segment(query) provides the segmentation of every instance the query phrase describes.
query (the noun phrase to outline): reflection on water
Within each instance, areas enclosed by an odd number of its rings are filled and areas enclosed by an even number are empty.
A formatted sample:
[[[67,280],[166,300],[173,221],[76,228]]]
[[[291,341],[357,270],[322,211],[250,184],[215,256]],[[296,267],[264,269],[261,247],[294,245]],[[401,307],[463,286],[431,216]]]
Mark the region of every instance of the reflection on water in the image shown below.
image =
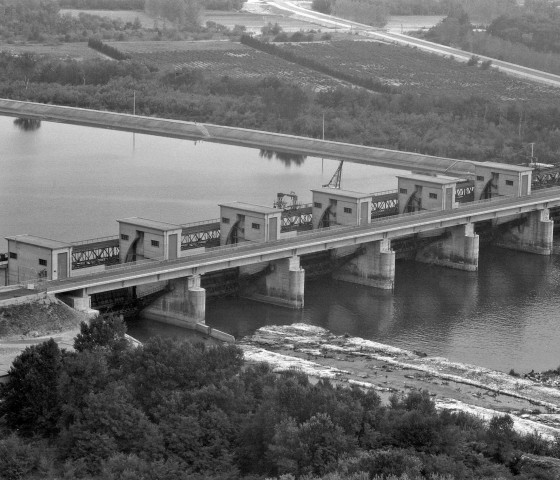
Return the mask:
[[[259,153],[259,157],[270,159],[274,158],[280,161],[286,165],[286,166],[297,165],[297,166],[302,165],[307,157],[305,155],[283,152],[265,149],[261,149]]]
[[[15,126],[24,131],[34,131],[40,128],[41,124],[41,121],[36,119],[22,118],[16,118],[13,122]]]

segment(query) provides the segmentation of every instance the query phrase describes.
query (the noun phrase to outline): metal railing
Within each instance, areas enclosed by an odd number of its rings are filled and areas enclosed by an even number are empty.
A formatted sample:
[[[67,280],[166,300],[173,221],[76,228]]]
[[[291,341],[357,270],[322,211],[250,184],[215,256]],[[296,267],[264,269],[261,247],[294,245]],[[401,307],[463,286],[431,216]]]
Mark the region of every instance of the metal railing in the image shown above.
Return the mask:
[[[216,218],[216,219],[205,220],[194,222],[187,223],[178,225],[181,226],[179,227],[185,228],[203,225],[215,223],[219,223],[220,222],[220,218]]]
[[[73,246],[79,246],[89,244],[98,243],[106,241],[118,240],[119,239],[119,235],[114,235],[112,236],[100,237],[96,238],[79,241],[71,242],[72,247]]]
[[[373,198],[377,196],[381,196],[393,194],[397,194],[398,193],[398,189],[391,189],[393,190],[388,190],[377,192],[370,193],[370,194],[372,197]]]

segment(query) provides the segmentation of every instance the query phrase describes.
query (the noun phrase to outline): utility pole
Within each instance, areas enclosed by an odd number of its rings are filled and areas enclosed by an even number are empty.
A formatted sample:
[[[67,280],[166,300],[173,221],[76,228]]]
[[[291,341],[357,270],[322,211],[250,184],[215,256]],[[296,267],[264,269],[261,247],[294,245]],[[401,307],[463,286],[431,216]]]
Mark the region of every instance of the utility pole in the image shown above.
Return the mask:
[[[322,140],[326,139],[325,138],[325,123],[324,114],[323,112],[322,119]],[[324,158],[322,158],[322,174],[323,176],[324,168]]]

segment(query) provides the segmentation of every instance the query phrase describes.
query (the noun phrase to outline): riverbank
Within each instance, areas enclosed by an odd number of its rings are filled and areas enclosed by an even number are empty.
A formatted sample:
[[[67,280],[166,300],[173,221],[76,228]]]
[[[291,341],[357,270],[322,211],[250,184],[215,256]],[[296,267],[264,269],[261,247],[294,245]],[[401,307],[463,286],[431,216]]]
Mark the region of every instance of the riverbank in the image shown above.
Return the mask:
[[[277,371],[296,369],[314,378],[328,378],[337,383],[357,386],[376,390],[385,402],[393,394],[402,395],[415,390],[427,390],[435,401],[437,408],[458,411],[466,411],[487,420],[496,415],[510,414],[514,420],[516,430],[526,433],[535,432],[550,440],[560,433],[560,389],[536,381],[477,366],[455,363],[440,357],[429,357],[419,352],[413,352],[354,337],[335,335],[322,328],[304,324],[293,324],[286,326],[273,326],[260,328],[252,335],[241,340],[239,344],[244,351],[246,360],[254,362],[264,361],[271,364]]]

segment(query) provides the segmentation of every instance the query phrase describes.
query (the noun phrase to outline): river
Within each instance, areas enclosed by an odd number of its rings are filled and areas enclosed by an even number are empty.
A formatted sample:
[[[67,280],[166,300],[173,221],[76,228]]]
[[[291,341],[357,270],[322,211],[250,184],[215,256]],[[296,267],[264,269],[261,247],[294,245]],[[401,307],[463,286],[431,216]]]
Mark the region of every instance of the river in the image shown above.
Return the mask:
[[[27,233],[64,241],[73,241],[118,234],[117,219],[136,216],[176,223],[184,223],[219,217],[218,203],[238,200],[271,206],[278,192],[296,191],[303,203],[311,201],[310,189],[329,181],[339,162],[309,157],[300,162],[262,157],[258,150],[148,136],[45,122],[35,131],[25,131],[15,126],[12,118],[0,117],[0,253],[7,248],[6,236]],[[478,272],[470,273],[408,262],[397,262],[394,293],[337,282],[324,278],[305,283],[305,309],[297,311],[236,299],[212,300],[207,305],[207,324],[240,338],[265,325],[304,322],[324,327],[338,334],[347,334],[433,355],[505,371],[526,371],[556,368],[560,363],[560,256],[544,257],[482,246]],[[372,192],[396,188],[396,170],[346,163],[343,170],[343,189]],[[189,333],[161,325],[135,321],[129,325],[130,333],[142,339],[157,333],[175,336]]]

